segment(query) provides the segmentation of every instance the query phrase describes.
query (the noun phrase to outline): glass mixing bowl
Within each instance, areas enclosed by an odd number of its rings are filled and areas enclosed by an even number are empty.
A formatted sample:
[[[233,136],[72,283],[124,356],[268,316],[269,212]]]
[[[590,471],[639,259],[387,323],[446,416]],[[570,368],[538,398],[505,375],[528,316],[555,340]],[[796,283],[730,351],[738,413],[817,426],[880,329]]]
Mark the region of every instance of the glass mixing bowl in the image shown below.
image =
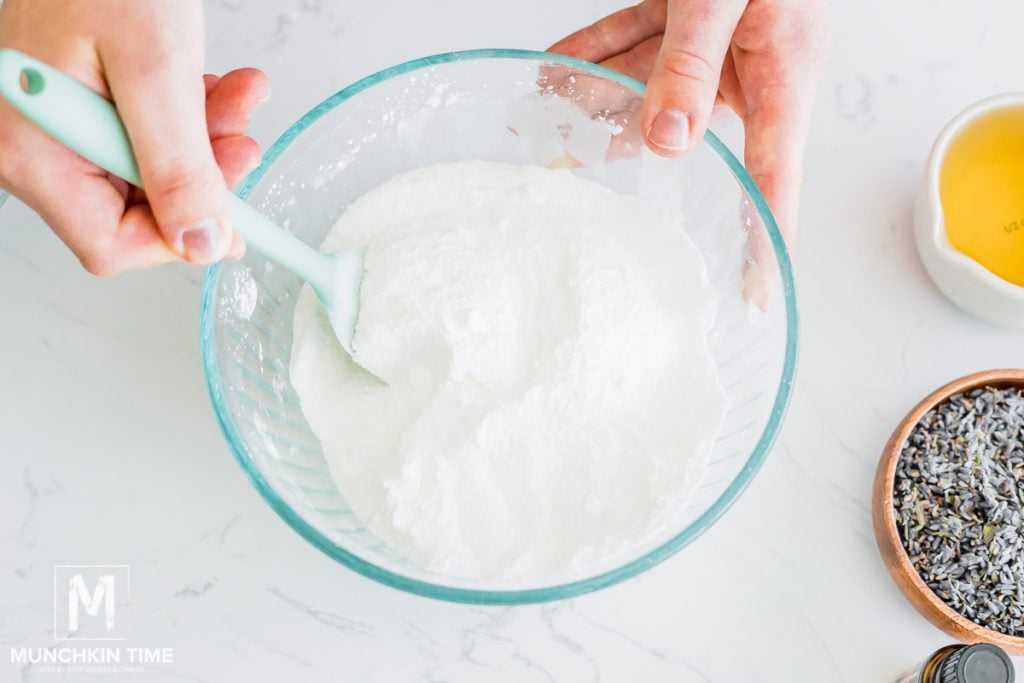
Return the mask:
[[[739,161],[712,132],[684,159],[663,159],[644,150],[637,134],[643,84],[602,67],[553,54],[512,50],[481,50],[438,55],[399,65],[363,79],[322,102],[284,133],[238,192],[254,206],[310,244],[317,246],[351,201],[392,176],[431,163],[471,159],[562,166],[620,192],[642,196],[683,212],[686,229],[700,248],[721,302],[710,345],[731,405],[699,488],[670,525],[650,538],[638,538],[628,552],[573,573],[514,584],[446,576],[417,567],[375,537],[351,511],[328,473],[319,442],[306,423],[288,376],[293,312],[301,280],[255,254],[208,269],[201,294],[201,346],[208,388],[220,425],[241,467],[272,508],[305,539],[342,564],[384,584],[429,597],[462,602],[514,604],[566,598],[620,582],[664,560],[707,530],[737,498],[762,464],[780,428],[791,391],[797,348],[797,314],[791,266],[782,238],[760,192]]]

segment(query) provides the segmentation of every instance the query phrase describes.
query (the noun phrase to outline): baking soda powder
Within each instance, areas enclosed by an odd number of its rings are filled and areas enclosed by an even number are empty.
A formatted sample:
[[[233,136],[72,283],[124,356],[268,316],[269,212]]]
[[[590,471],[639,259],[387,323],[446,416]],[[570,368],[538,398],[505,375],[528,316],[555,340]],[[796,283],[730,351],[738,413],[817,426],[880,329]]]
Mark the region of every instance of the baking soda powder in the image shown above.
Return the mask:
[[[408,558],[429,569],[461,577],[528,580],[559,575],[629,550],[672,522],[698,482],[727,403],[705,341],[717,306],[700,254],[680,226],[680,217],[635,197],[621,195],[566,171],[483,162],[458,162],[427,167],[395,177],[352,203],[323,244],[326,253],[356,245],[366,247],[366,266],[354,345],[359,362],[381,380],[356,367],[340,348],[316,296],[306,287],[296,310],[290,374],[309,424],[322,442],[326,461],[341,493],[368,528]]]

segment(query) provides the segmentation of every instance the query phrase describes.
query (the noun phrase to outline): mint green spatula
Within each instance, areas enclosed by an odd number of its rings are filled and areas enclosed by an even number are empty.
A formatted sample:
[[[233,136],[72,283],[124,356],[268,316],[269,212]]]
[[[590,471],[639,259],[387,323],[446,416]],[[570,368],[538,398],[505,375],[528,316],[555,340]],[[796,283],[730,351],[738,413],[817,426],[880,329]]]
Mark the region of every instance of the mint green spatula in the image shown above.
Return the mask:
[[[113,104],[80,82],[39,61],[12,49],[0,49],[0,95],[44,132],[98,166],[138,187],[142,187],[137,164],[126,132]],[[316,293],[326,309],[341,346],[354,358],[353,340],[359,305],[359,290],[363,272],[363,252],[355,249],[331,255],[320,253],[268,219],[229,191],[228,201],[234,229],[245,239],[248,246],[306,281]]]

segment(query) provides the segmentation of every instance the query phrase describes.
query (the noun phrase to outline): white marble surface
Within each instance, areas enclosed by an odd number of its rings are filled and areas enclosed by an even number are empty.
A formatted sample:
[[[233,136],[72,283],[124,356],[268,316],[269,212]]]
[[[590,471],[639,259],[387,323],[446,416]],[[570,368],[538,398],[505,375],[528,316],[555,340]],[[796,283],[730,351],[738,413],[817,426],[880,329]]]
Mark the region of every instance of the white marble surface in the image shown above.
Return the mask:
[[[971,101],[1002,90],[1024,90],[1023,5],[1019,0],[863,0],[834,6],[835,47],[822,84],[808,157],[805,201],[797,258],[803,326],[798,385],[783,434],[762,472],[728,515],[692,546],[647,574],[610,589],[561,603],[513,608],[479,608],[441,603],[397,592],[347,571],[305,543],[270,511],[242,475],[221,438],[203,386],[197,340],[198,270],[178,266],[105,280],[88,277],[35,216],[13,201],[0,210],[0,590],[0,680],[77,680],[9,664],[9,646],[51,646],[52,565],[130,563],[132,570],[132,642],[174,647],[174,664],[147,668],[147,680],[249,681],[814,681],[887,681],[948,639],[917,616],[887,577],[872,540],[868,502],[875,459],[894,425],[919,397],[949,379],[983,368],[1024,365],[1023,336],[977,322],[945,301],[925,276],[912,244],[909,207],[931,141],[945,121]],[[323,96],[376,69],[423,54],[473,47],[541,47],[619,4],[617,0],[401,2],[217,0],[208,4],[209,63],[213,71],[254,64],[272,76],[275,96],[254,121],[253,132],[264,145]]]

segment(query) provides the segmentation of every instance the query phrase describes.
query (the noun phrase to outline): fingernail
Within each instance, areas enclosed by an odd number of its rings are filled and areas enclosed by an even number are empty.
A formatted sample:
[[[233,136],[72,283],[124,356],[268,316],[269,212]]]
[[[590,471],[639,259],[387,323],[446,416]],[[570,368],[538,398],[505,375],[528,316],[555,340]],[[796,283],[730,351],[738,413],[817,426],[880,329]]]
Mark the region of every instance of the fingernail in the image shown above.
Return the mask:
[[[763,272],[759,265],[754,262],[747,262],[742,272],[742,278],[743,284],[742,289],[743,297],[748,305],[748,321],[753,322],[758,318],[760,313],[766,312],[768,308],[768,292],[769,285],[765,280]]]
[[[689,147],[690,135],[690,120],[687,114],[679,110],[673,109],[666,109],[659,112],[655,117],[647,133],[647,139],[651,144],[667,151],[684,151]]]
[[[746,298],[750,299],[749,294],[754,292],[761,285],[761,274],[760,269],[757,263],[751,261],[747,261],[742,268],[741,274],[744,294]]]
[[[264,103],[270,99],[271,95],[271,86],[269,80],[265,81],[265,87],[262,93],[258,96],[256,100],[256,104],[259,105]]]
[[[184,230],[179,234],[175,250],[184,258],[190,262],[204,264],[210,263],[222,257],[225,251],[225,237],[224,233],[217,220],[210,218],[202,221],[194,227]]]

